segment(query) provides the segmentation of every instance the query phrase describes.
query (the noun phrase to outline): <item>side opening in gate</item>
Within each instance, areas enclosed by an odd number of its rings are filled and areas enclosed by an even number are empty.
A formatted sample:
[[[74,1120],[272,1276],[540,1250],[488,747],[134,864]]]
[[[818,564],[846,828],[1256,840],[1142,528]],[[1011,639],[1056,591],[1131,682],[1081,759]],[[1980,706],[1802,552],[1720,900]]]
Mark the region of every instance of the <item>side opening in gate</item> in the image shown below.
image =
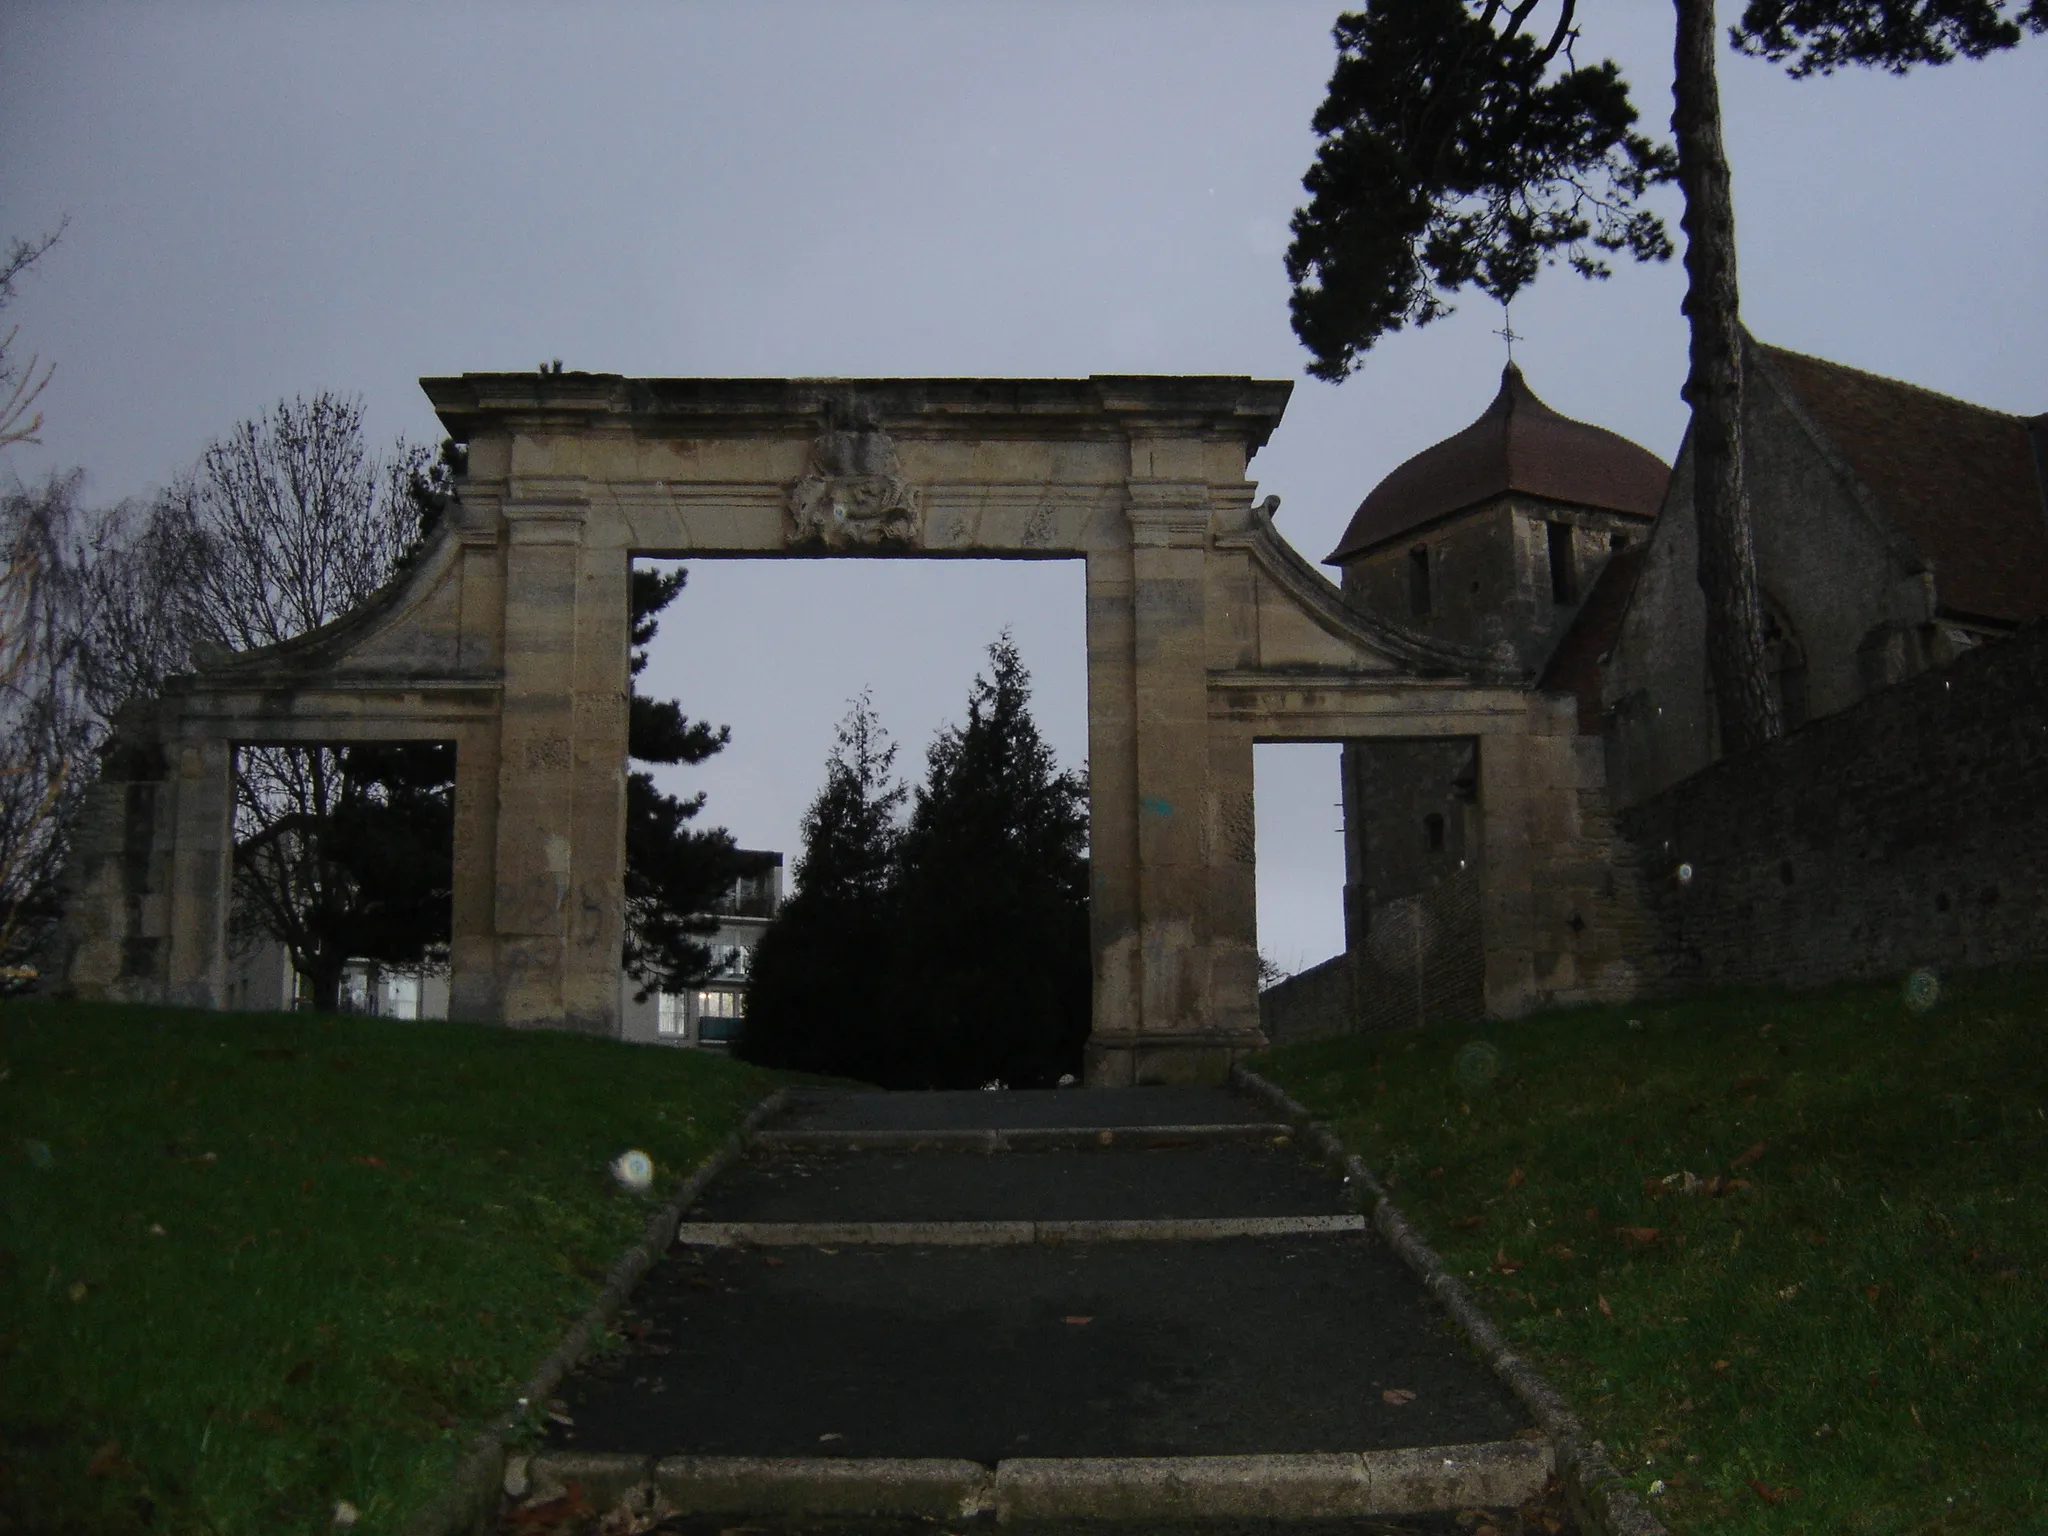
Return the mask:
[[[1345,946],[1345,862],[1340,773],[1341,749],[1333,743],[1258,743],[1254,748],[1255,861],[1261,1028],[1275,1045],[1349,1032],[1352,1003],[1349,964]]]
[[[227,937],[226,1007],[238,1010],[351,1012],[410,1019],[448,1017],[453,877],[455,743],[448,741],[385,741],[324,745],[239,745],[234,754],[233,863]]]

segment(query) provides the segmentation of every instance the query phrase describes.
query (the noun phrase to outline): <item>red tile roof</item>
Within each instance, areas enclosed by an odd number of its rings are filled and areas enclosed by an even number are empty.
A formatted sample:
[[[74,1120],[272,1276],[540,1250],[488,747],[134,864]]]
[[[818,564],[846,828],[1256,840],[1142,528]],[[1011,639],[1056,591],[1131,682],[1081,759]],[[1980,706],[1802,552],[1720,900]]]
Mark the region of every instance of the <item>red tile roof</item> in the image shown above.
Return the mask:
[[[1532,394],[1516,364],[1508,363],[1495,401],[1468,428],[1412,457],[1385,477],[1361,503],[1340,543],[1324,563],[1340,564],[1438,517],[1480,504],[1510,490],[1568,504],[1656,516],[1670,473],[1661,459],[1616,433],[1562,416]]]
[[[1759,347],[1764,367],[1791,393],[1882,509],[1935,573],[1937,602],[1946,613],[2018,623],[2048,615],[2048,503],[2037,439],[2028,419],[1964,402],[1906,383],[1773,347]]]
[[[1555,647],[1538,685],[1539,692],[1573,692],[1578,698],[1578,730],[1583,734],[1598,734],[1601,729],[1601,665],[1617,637],[1627,604],[1649,547],[1644,541],[1612,554],[1582,604],[1571,625]]]

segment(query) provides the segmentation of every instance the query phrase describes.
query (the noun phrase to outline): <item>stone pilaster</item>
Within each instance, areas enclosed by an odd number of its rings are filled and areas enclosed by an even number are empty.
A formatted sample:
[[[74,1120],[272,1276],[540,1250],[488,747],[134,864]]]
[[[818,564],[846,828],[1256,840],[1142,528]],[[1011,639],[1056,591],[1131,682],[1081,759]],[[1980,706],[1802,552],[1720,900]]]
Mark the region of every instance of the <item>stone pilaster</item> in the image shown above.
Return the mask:
[[[1139,910],[1135,639],[1132,564],[1129,548],[1120,546],[1091,551],[1086,558],[1086,589],[1091,945],[1094,963],[1092,1030],[1096,1037],[1120,1038],[1134,1034],[1139,1025],[1139,980],[1142,969]],[[1092,1052],[1087,1066],[1091,1083],[1099,1067]]]
[[[623,555],[585,549],[586,488],[579,477],[526,478],[506,505],[504,686],[498,770],[494,885],[501,1016],[505,1022],[616,1034],[622,895],[617,882],[623,838],[624,700],[627,620]]]
[[[231,887],[232,856],[233,746],[217,738],[180,741],[171,746],[173,853],[171,858],[166,1002],[187,1007],[217,1008],[225,1001],[225,938]]]
[[[1089,1048],[1089,1082],[1101,1084],[1221,1080],[1236,1052],[1259,1046],[1249,867],[1225,853],[1215,832],[1221,819],[1249,808],[1251,740],[1227,742],[1221,777],[1208,718],[1207,585],[1212,509],[1208,482],[1134,477],[1128,486],[1131,537],[1129,607],[1132,770],[1096,793],[1131,795],[1135,813],[1135,935],[1126,908],[1100,917],[1098,995],[1104,978],[1129,991],[1112,999],[1122,1012],[1134,992],[1137,1018],[1098,1011]]]

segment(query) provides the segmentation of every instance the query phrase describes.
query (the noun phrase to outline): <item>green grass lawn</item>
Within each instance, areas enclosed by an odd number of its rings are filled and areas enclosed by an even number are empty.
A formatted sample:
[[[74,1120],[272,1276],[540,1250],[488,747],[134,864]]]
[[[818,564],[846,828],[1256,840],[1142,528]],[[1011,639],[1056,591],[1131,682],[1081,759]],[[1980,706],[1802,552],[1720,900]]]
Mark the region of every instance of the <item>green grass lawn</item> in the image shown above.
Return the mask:
[[[0,1530],[22,1534],[330,1532],[337,1500],[360,1509],[356,1533],[388,1532],[435,1492],[471,1436],[510,1408],[518,1388],[597,1297],[608,1269],[643,1230],[652,1208],[785,1077],[703,1053],[473,1025],[26,1003],[0,1003]],[[658,1168],[654,1196],[632,1198],[613,1188],[605,1165],[629,1146],[650,1152]]]
[[[1912,1009],[1898,985],[1845,987],[1818,994],[1727,993],[1669,1004],[1571,1010],[1516,1021],[1299,1044],[1255,1061],[1394,1185],[1395,1201],[1526,1355],[1553,1380],[1659,1516],[1678,1533],[1971,1533],[2048,1531],[2048,969],[1949,977],[1932,1008]]]

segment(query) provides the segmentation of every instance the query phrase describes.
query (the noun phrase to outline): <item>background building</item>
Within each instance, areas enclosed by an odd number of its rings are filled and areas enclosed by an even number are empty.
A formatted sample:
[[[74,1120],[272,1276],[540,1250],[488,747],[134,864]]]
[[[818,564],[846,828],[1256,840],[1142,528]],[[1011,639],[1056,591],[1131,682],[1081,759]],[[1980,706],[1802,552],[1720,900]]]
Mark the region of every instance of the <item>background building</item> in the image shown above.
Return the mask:
[[[740,850],[744,871],[712,913],[719,919],[718,929],[704,941],[712,948],[717,969],[697,987],[678,994],[651,992],[643,1000],[635,999],[640,987],[629,977],[622,979],[621,1034],[626,1040],[725,1050],[743,1017],[753,953],[763,933],[778,913],[782,897],[783,854],[774,851]]]

